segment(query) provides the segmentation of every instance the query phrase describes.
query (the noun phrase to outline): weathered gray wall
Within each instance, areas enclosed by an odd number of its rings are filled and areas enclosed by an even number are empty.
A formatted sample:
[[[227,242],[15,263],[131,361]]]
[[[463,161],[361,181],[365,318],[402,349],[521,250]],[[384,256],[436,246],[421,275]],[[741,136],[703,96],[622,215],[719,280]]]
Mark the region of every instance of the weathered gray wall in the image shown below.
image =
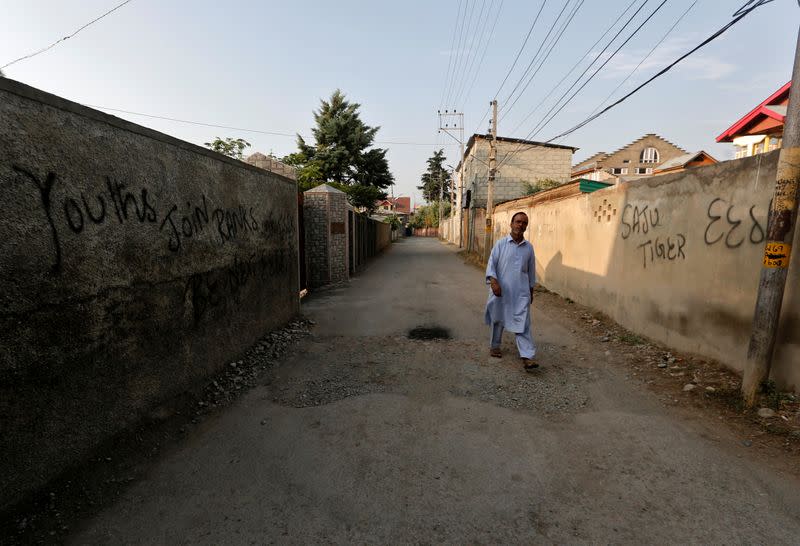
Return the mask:
[[[199,383],[273,327],[281,325],[298,312],[297,197],[294,182],[187,143],[64,100],[7,79],[0,79],[0,242],[0,413],[1,507],[43,483],[159,403]]]

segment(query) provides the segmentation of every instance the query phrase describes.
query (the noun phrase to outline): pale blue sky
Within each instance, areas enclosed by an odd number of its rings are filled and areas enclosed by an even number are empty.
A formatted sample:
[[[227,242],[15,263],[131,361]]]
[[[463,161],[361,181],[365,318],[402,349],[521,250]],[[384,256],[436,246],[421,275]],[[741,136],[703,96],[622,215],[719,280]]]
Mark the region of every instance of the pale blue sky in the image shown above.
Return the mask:
[[[426,160],[438,145],[446,145],[450,165],[458,162],[458,146],[437,131],[437,109],[455,107],[464,112],[467,137],[477,126],[511,65],[541,4],[541,0],[459,0],[388,2],[363,1],[237,2],[135,0],[47,52],[4,69],[6,76],[81,103],[209,123],[283,133],[308,135],[319,100],[339,88],[361,105],[364,122],[382,127],[377,138],[389,151],[390,166],[396,178],[395,195],[420,195],[416,188]],[[797,0],[776,0],[753,13],[721,37],[619,107],[559,142],[579,147],[574,163],[598,151],[611,151],[651,131],[688,150],[704,149],[721,160],[732,158],[731,146],[715,144],[716,136],[790,78],[800,16]],[[591,49],[590,60],[607,42],[590,49],[631,0],[585,0],[534,81],[509,112],[507,99],[566,0],[549,0],[518,64],[498,96],[501,116],[498,135],[525,138],[545,113],[545,107],[521,122],[584,53]],[[52,43],[119,3],[115,0],[0,0],[0,65]],[[533,139],[545,141],[592,113],[690,5],[693,0],[670,0],[574,100]],[[615,96],[619,96],[721,27],[744,1],[699,0],[690,12]],[[242,137],[254,144],[250,151],[274,152],[278,157],[296,150],[294,138],[188,125],[115,112],[118,116],[200,145],[216,136]],[[661,1],[651,0],[623,34],[625,38]],[[452,45],[456,23],[466,19],[465,39]],[[456,68],[455,85],[446,87],[449,66]],[[547,108],[562,92],[566,83],[544,104]],[[499,7],[499,14],[491,41],[487,41]],[[566,14],[581,1],[570,0]]]

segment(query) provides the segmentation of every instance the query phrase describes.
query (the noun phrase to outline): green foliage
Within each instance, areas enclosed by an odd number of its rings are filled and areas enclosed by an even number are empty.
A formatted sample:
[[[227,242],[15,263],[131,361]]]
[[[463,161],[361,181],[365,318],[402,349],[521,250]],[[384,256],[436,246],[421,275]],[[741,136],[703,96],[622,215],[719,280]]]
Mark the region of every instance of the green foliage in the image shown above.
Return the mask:
[[[385,222],[391,224],[391,230],[394,231],[401,227],[402,223],[398,215],[396,214],[391,214],[385,218]]]
[[[547,178],[542,179],[538,179],[533,183],[526,181],[522,181],[525,188],[526,195],[531,195],[539,192],[557,187],[563,185],[556,180]]]
[[[439,203],[437,202],[426,205],[417,208],[410,219],[411,226],[415,228],[432,227],[439,227]],[[443,214],[446,218],[449,215],[451,206],[449,202],[443,202]]]
[[[214,151],[233,158],[241,160],[243,159],[243,153],[244,149],[252,145],[250,143],[241,138],[235,139],[228,137],[223,140],[219,137],[215,137],[214,141],[204,143],[204,145]]]
[[[637,335],[629,332],[625,332],[618,337],[620,341],[627,344],[636,346],[643,345],[647,342],[644,339]]]
[[[355,207],[362,207],[371,213],[374,209],[376,200],[385,198],[386,194],[383,190],[394,182],[386,157],[387,149],[371,148],[379,127],[370,127],[361,120],[359,112],[360,104],[347,101],[344,94],[338,88],[328,100],[321,100],[320,110],[313,112],[316,125],[312,130],[315,143],[310,145],[301,136],[297,137],[298,151],[285,157],[282,161],[297,168],[299,190],[304,191],[323,183],[327,183],[347,193],[350,203]]]
[[[416,188],[421,190],[424,198],[427,202],[431,203],[439,200],[440,194],[440,189],[444,184],[443,193],[443,197],[446,201],[450,199],[450,193],[447,186],[450,177],[448,172],[443,166],[445,159],[444,154],[444,150],[440,149],[427,159],[427,171],[421,175],[421,185]]]

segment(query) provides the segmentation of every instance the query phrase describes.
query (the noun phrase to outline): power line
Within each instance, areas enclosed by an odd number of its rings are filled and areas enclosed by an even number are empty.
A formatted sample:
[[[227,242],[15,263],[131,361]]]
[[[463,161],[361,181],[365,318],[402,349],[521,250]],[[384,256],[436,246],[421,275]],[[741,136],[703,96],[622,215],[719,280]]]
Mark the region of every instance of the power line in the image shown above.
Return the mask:
[[[639,62],[636,66],[616,88],[592,111],[590,115],[594,114],[598,110],[624,85],[639,68],[653,53],[666,39],[677,26],[693,8],[697,4],[698,0],[694,0],[656,44]]]
[[[84,106],[101,110],[124,113],[138,116],[207,127],[233,130],[274,136],[293,137],[297,137],[299,134],[294,134],[261,130],[257,129],[244,128],[201,122],[170,117],[155,115],[108,107],[95,105],[84,104]],[[399,145],[432,146],[450,146],[456,144],[449,144],[425,143],[402,141],[374,141],[374,144]],[[301,135],[300,136],[307,139],[308,137]]]
[[[504,111],[503,117],[507,116],[510,111],[522,96],[551,54],[553,50],[574,18],[580,8],[583,4],[585,0],[580,0],[575,7],[563,25],[544,56],[535,70],[530,76],[522,89],[514,100],[511,105],[507,107]]]
[[[448,57],[448,67],[445,82],[442,90],[442,94],[439,103],[440,109],[443,108],[445,94],[449,85],[451,69],[453,64],[453,55],[460,16],[462,3],[462,0],[459,0],[456,23],[453,29],[453,35],[451,41],[451,45]]]
[[[539,9],[535,18],[529,29],[524,41],[517,54],[512,64],[497,91],[494,95],[493,100],[495,100],[513,71],[518,61],[521,54],[524,49],[541,14],[543,9],[547,2],[547,0],[543,0],[542,4]]]
[[[628,38],[617,48],[595,72],[586,79],[579,89],[574,93],[559,107],[558,106],[561,102],[580,81],[587,72],[602,56],[620,35],[632,22],[650,0],[645,0],[640,6],[604,47],[571,85],[565,91],[544,116],[526,136],[524,140],[530,140],[560,112],[594,77],[619,51],[622,47],[640,31],[643,27],[663,6],[667,0],[663,0],[662,2],[641,25],[638,25]],[[518,147],[507,154],[499,165],[501,166],[506,163],[518,153],[525,148],[525,144],[519,144]],[[555,113],[551,115],[557,107],[559,108]]]
[[[540,44],[536,52],[515,86],[502,103],[507,104],[516,91],[527,76],[531,68],[537,59],[545,43],[549,38],[553,30],[556,26],[562,15],[572,0],[567,0],[555,20],[547,34]]]
[[[466,104],[477,80],[487,52],[497,24],[503,5],[504,0],[500,0],[500,3],[498,7],[492,27],[477,68],[474,76],[463,101]]]
[[[481,29],[477,42],[475,53],[472,57],[464,74],[463,82],[453,100],[454,106],[458,107],[462,95],[467,89],[467,85],[471,78],[470,77],[473,72],[473,69],[478,58],[481,45],[484,41],[484,37],[489,26],[485,24],[481,24],[481,20],[487,18],[494,8],[495,0],[491,0],[485,16],[481,11],[481,16],[478,21],[478,25]],[[485,54],[488,49],[489,41],[492,38],[490,33],[489,38],[483,46],[483,54],[481,58],[485,57]],[[495,24],[498,18],[495,17]],[[494,27],[491,28],[493,34]]]
[[[79,28],[72,33],[60,39],[46,47],[34,52],[14,60],[0,67],[0,70],[4,69],[16,63],[36,56],[49,50],[58,44],[76,35],[89,26],[109,15],[133,0],[125,0],[125,1]]]
[[[470,0],[465,0],[465,16],[462,22],[461,30],[459,32],[459,42],[457,50],[458,54],[454,62],[454,67],[444,106],[447,108],[450,102],[451,97],[459,67],[461,63],[461,49],[466,47],[465,29],[468,31],[471,26],[472,16],[474,12],[475,3],[473,3],[470,9]],[[469,15],[466,15],[466,10],[469,9]]]
[[[612,31],[624,16],[638,0],[632,0],[630,4],[622,11],[614,22],[608,28],[603,31],[595,42],[588,48],[584,54],[548,93],[523,119],[509,134],[512,135],[536,112],[553,93],[572,73],[586,58],[594,49],[600,41]]]
[[[630,92],[596,114],[589,117],[572,128],[546,141],[548,143],[574,132],[618,105],[623,102],[656,79],[663,75],[686,58],[717,38],[756,9],[774,0],[751,0],[734,13],[735,19],[722,27],[698,45],[674,61]]]
[[[602,70],[631,39],[642,30],[645,26],[667,2],[669,0],[663,0],[656,8],[629,36],[584,82],[553,114],[536,126],[531,136],[532,137],[539,133],[545,127],[561,112],[566,105],[570,103],[579,92]]]
[[[472,23],[467,27],[467,33],[469,36],[469,44],[466,55],[461,70],[462,72],[454,83],[453,92],[450,102],[454,109],[457,109],[457,101],[459,92],[463,86],[462,83],[466,79],[466,75],[468,68],[474,61],[477,56],[475,47],[477,31],[484,17],[484,11],[486,7],[486,0],[482,0],[480,10],[474,20],[475,25],[473,30]]]

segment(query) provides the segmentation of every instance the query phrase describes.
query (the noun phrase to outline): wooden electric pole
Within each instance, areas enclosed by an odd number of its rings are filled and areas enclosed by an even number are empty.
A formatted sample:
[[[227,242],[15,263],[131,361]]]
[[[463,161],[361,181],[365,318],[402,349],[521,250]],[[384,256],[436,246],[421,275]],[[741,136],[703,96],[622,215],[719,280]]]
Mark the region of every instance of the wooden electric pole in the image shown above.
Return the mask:
[[[489,143],[489,162],[487,192],[486,215],[486,221],[484,243],[484,259],[488,260],[493,242],[492,232],[493,232],[492,216],[493,206],[493,187],[496,171],[496,157],[497,119],[497,100],[491,101],[492,111],[491,137]]]
[[[800,193],[800,37],[799,33],[794,63],[791,89],[784,124],[783,141],[779,156],[774,195],[769,215],[766,242],[756,305],[748,351],[747,364],[743,374],[742,395],[747,407],[753,407],[762,383],[769,375],[779,322],[781,307],[788,270],[797,214],[797,203]]]

